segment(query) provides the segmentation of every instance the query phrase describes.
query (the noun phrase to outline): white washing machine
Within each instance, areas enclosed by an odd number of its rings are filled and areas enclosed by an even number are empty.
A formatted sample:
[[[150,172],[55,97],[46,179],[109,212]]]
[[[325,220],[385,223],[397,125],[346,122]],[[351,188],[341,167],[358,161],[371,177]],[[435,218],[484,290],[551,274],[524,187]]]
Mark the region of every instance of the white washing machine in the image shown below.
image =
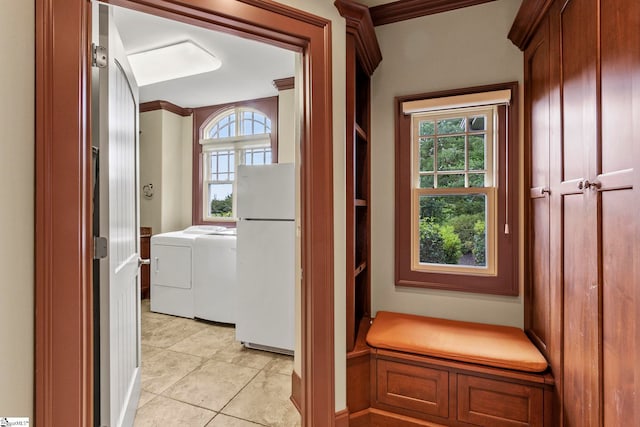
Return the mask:
[[[193,248],[193,269],[194,309],[195,317],[211,321],[227,323],[236,323],[236,314],[237,310],[236,301],[236,229],[229,229],[224,231],[209,235],[201,235],[196,238]]]
[[[159,234],[151,237],[151,253],[150,280],[151,284],[150,307],[151,311],[190,318],[194,318],[193,269],[193,248],[197,237],[225,230],[225,227],[213,226],[193,226],[184,230]]]

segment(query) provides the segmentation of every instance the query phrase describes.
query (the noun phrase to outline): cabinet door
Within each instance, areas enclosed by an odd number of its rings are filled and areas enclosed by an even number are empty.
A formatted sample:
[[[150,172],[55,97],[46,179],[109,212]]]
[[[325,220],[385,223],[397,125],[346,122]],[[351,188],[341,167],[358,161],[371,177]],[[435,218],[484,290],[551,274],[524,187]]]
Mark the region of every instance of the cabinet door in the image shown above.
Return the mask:
[[[527,104],[527,139],[529,143],[530,162],[529,181],[529,220],[528,257],[526,327],[528,332],[536,344],[548,358],[549,354],[551,292],[549,286],[550,257],[549,234],[550,219],[549,212],[550,204],[549,157],[550,139],[550,68],[549,45],[549,19],[545,17],[525,53],[525,97]]]
[[[564,426],[598,426],[600,417],[599,368],[599,303],[597,227],[597,192],[584,185],[595,169],[598,128],[597,63],[597,0],[568,0],[560,11],[562,147],[561,152],[560,216],[563,301],[563,378]]]
[[[638,278],[640,257],[638,223],[639,197],[640,119],[640,3],[636,0],[601,0],[601,107],[602,127],[601,149],[597,181],[601,198],[602,268],[602,292],[603,420],[605,426],[640,425],[640,375],[637,363],[640,352],[640,282]]]

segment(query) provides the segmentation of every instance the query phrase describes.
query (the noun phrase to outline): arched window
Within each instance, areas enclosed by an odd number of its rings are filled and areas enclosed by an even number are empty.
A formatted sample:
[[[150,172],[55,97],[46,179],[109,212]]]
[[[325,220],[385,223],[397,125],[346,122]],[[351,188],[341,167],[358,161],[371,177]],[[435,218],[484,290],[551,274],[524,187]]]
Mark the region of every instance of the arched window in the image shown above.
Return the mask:
[[[235,219],[235,201],[233,196],[236,184],[235,179],[238,165],[242,164],[253,165],[272,164],[271,135],[271,120],[263,113],[254,109],[242,108],[234,108],[225,111],[212,118],[203,126],[200,138],[200,143],[202,147],[203,175],[203,218],[211,220],[230,219]]]

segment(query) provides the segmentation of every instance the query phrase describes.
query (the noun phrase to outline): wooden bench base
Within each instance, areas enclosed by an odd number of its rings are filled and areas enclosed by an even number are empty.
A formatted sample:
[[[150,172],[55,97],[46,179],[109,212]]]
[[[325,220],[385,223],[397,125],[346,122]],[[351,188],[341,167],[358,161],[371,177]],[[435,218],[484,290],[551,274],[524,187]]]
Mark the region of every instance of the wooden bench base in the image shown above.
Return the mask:
[[[370,347],[365,340],[370,328],[370,319],[363,319],[360,325],[355,349],[347,355],[347,401],[350,427],[424,427],[445,426],[462,427],[479,426],[496,427],[553,426],[553,404],[554,380],[549,372],[535,373],[495,367],[393,350]]]
[[[454,426],[520,427],[525,426],[539,427],[552,425],[552,405],[553,379],[549,373],[541,374],[521,372],[380,349],[371,349],[371,410],[352,415],[350,426],[364,425],[389,427],[396,426],[431,426],[435,425]]]

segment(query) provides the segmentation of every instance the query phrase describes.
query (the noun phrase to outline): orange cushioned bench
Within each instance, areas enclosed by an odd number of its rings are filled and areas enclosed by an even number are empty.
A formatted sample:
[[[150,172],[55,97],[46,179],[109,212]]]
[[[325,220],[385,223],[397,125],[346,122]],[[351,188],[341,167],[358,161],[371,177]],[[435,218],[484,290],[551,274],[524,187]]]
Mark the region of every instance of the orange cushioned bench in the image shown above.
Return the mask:
[[[527,337],[522,330],[514,327],[500,326],[458,321],[420,316],[408,314],[379,311],[367,335],[367,343],[374,348],[380,348],[502,368],[530,372],[541,372],[547,369],[547,361]]]
[[[354,426],[392,426],[415,427],[427,425],[462,427],[481,426],[547,427],[553,425],[553,379],[544,357],[522,331],[518,328],[457,321],[382,311],[377,314],[366,336],[367,344],[371,347],[370,396],[370,409],[362,411],[351,417]]]

